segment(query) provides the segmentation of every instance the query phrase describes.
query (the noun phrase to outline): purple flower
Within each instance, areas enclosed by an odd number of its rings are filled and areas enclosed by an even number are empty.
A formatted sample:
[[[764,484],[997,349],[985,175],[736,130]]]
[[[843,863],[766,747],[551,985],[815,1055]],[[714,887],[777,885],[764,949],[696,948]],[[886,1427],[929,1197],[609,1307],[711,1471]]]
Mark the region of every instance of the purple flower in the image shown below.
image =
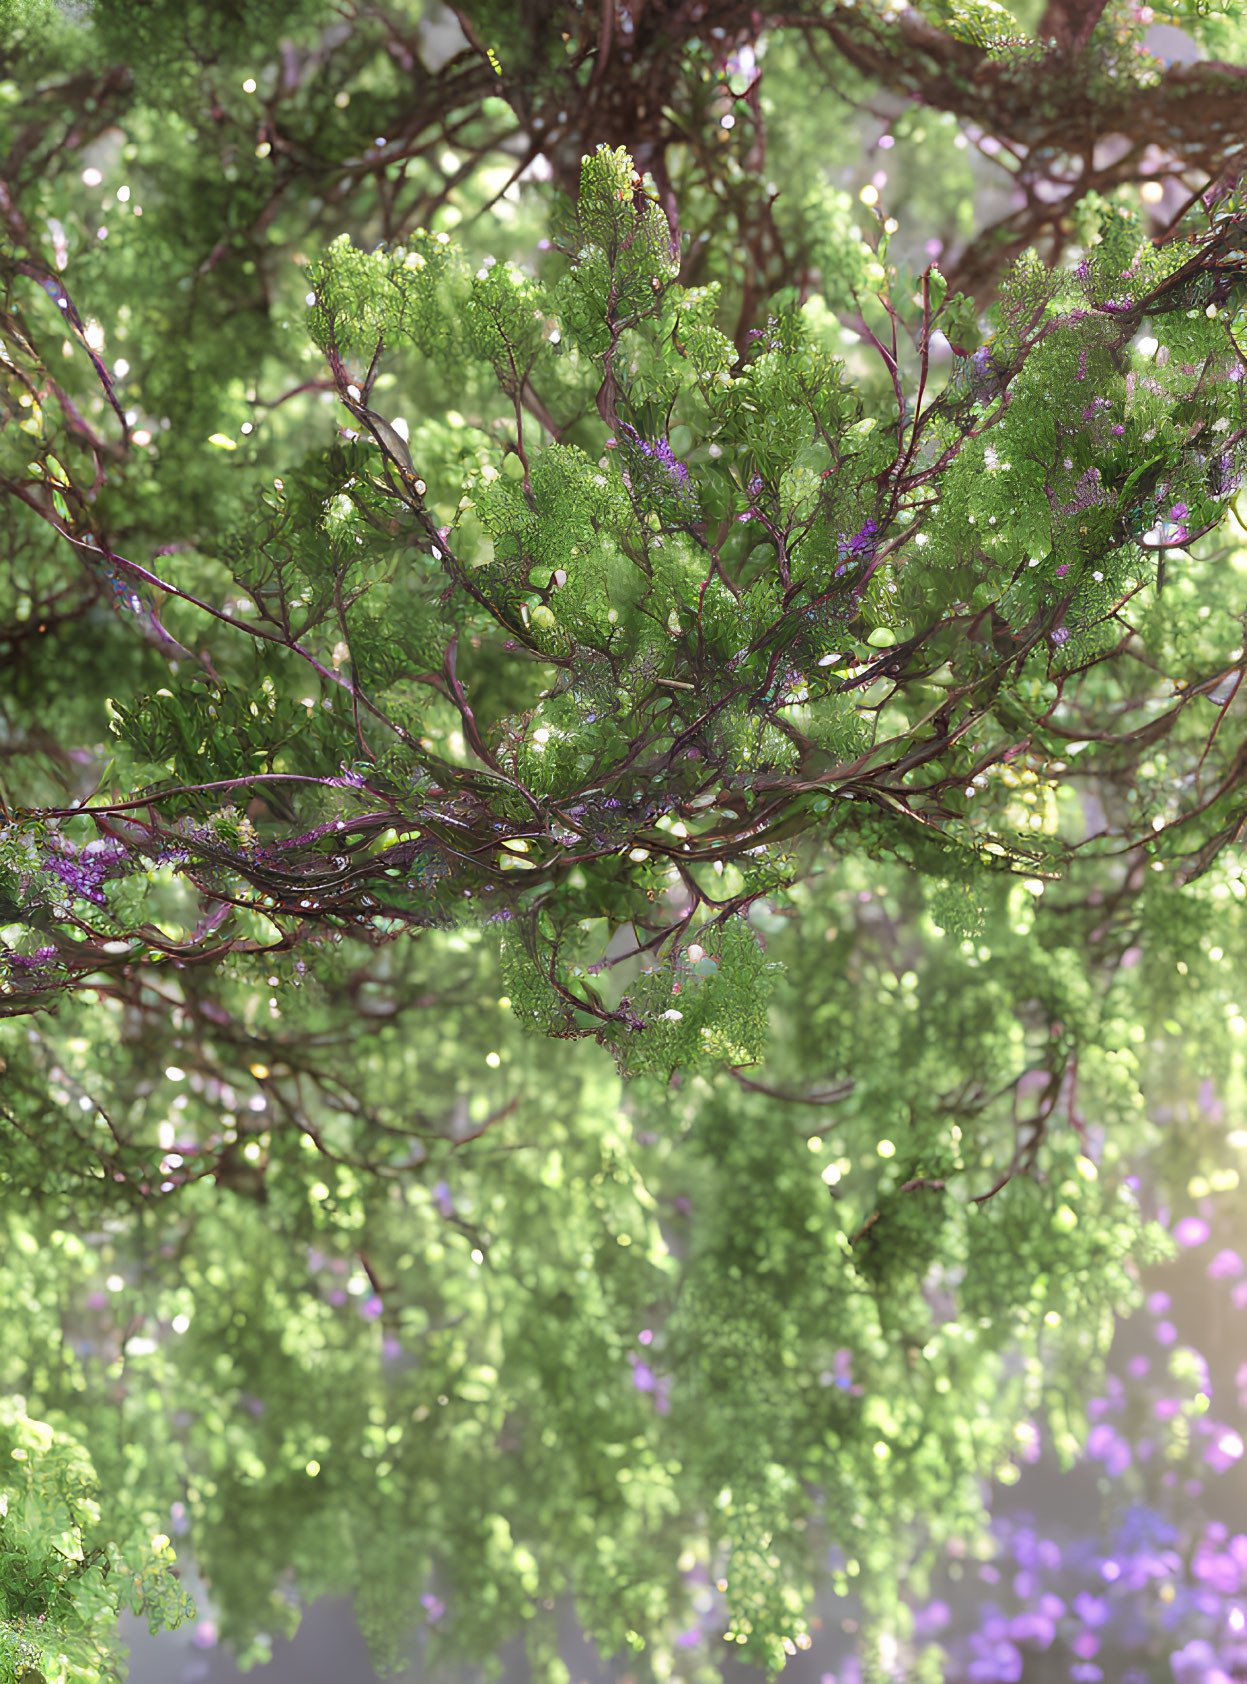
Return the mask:
[[[1219,1658],[1209,1642],[1200,1638],[1193,1638],[1181,1649],[1170,1654],[1170,1663],[1175,1684],[1230,1684],[1228,1677],[1219,1664]]]
[[[1241,1577],[1238,1567],[1230,1554],[1201,1550],[1196,1553],[1190,1569],[1194,1578],[1227,1596],[1236,1594],[1240,1587]]]
[[[37,949],[30,955],[10,954],[5,956],[6,963],[12,970],[31,971],[40,970],[56,959],[56,948],[48,946]]]
[[[1107,1599],[1094,1597],[1084,1590],[1076,1596],[1073,1603],[1073,1610],[1086,1626],[1093,1628],[1106,1624],[1111,1616],[1111,1609]],[[1091,1650],[1082,1658],[1090,1658]]]
[[[1189,1216],[1180,1220],[1173,1229],[1173,1237],[1177,1244],[1185,1248],[1191,1248],[1204,1244],[1210,1235],[1210,1225],[1203,1217]]]
[[[101,841],[89,843],[80,852],[71,852],[72,844],[60,841],[62,852],[54,854],[45,861],[44,869],[53,875],[75,896],[102,907],[108,905],[103,890],[103,883],[116,874],[126,859],[124,851],[117,844]]]
[[[675,492],[681,502],[688,502],[692,496],[689,472],[686,466],[677,459],[668,440],[664,438],[652,444],[647,441],[628,423],[622,423],[621,430],[631,448],[628,453],[634,470],[646,468],[647,463],[655,464],[660,471],[662,478],[657,478],[651,473],[647,476],[651,487],[662,489],[664,480],[666,490]]]
[[[656,1390],[657,1384],[656,1378],[653,1372],[648,1366],[633,1357],[633,1384],[636,1389],[643,1392],[652,1393]]]
[[[1228,453],[1223,453],[1213,459],[1209,469],[1209,490],[1214,497],[1230,497],[1241,483],[1242,476],[1236,471],[1233,459]]]
[[[677,460],[667,440],[662,440],[655,446],[653,454],[662,465],[678,488],[685,486],[689,480],[689,473],[687,467]]]
[[[1022,1654],[1015,1644],[1006,1639],[994,1641],[979,1633],[973,1633],[969,1640],[976,1657],[966,1667],[966,1678],[978,1684],[1020,1684],[1024,1664]]]
[[[444,1603],[435,1595],[431,1593],[426,1593],[421,1598],[421,1604],[426,1609],[427,1623],[434,1623],[442,1618],[446,1611]]]
[[[1109,1477],[1117,1477],[1131,1464],[1132,1454],[1129,1445],[1109,1423],[1101,1423],[1092,1428],[1087,1440],[1086,1453],[1093,1459],[1102,1461]]]
[[[873,552],[876,545],[877,527],[873,519],[868,518],[859,530],[846,539],[841,537],[839,548],[841,560],[856,558]]]
[[[1223,1473],[1243,1456],[1244,1449],[1243,1440],[1237,1432],[1229,1428],[1220,1428],[1213,1444],[1205,1452],[1203,1461],[1216,1472]]]
[[[950,1609],[944,1601],[935,1599],[914,1613],[914,1636],[922,1640],[933,1637],[948,1624],[951,1617]]]
[[[1032,1642],[1043,1648],[1049,1647],[1054,1640],[1056,1628],[1053,1621],[1036,1610],[1030,1610],[1019,1615],[1009,1622],[1009,1638],[1015,1642]]]
[[[380,1317],[383,1313],[384,1307],[382,1299],[374,1294],[367,1299],[360,1307],[360,1313],[365,1319],[374,1320]]]

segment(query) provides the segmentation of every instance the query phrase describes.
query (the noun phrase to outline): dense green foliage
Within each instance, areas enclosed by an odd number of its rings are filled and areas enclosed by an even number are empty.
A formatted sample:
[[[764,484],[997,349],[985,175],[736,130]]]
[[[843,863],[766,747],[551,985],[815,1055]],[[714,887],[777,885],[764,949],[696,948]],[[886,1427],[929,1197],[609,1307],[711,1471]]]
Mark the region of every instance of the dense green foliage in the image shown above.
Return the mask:
[[[7,1464],[0,1504],[0,1588],[4,1599],[5,1621],[0,1630],[0,1661],[6,1683],[23,1684],[48,1663],[42,1647],[51,1633],[52,1654],[77,1677],[96,1676],[101,1653],[110,1650],[118,1606],[127,1605],[147,1615],[154,1631],[185,1616],[189,1604],[168,1571],[174,1558],[167,1535],[156,1532],[157,1514],[132,1512],[113,1499],[103,1526],[96,1474],[81,1444],[68,1434],[25,1416],[20,1400],[6,1400],[0,1410],[0,1446]],[[29,1229],[5,1236],[20,1256],[30,1257],[37,1247]]]
[[[1167,553],[1216,528],[1242,477],[1242,356],[1235,338],[1241,216],[1231,204],[1197,249],[1143,246],[1128,217],[1110,208],[1099,245],[1069,273],[1022,260],[1006,275],[994,332],[928,405],[909,414],[899,356],[872,335],[901,403],[872,415],[818,335],[827,311],[783,303],[745,361],[713,325],[717,289],[681,289],[666,217],[635,185],[624,153],[587,159],[580,198],[558,234],[567,261],[552,288],[490,259],[471,277],[442,234],[363,254],[343,236],[310,271],[311,329],[355,427],[259,494],[257,512],[202,550],[228,570],[228,609],[120,557],[66,474],[50,415],[18,424],[19,451],[44,450],[15,492],[111,582],[120,606],[165,650],[186,658],[214,620],[227,631],[153,691],[109,698],[115,794],[84,813],[16,809],[5,832],[6,896],[33,948],[8,962],[10,1002],[152,961],[216,962],[224,947],[290,949],[324,926],[385,936],[472,919],[503,924],[504,973],[520,1019],[551,1034],[596,1033],[633,1070],[755,1060],[761,1050],[764,963],[735,915],[800,869],[780,846],[821,831],[840,847],[902,834],[915,867],[973,884],[999,858],[1054,877],[1081,854],[1146,844],[1188,877],[1214,857],[1236,797],[1235,754],[1170,709],[1166,794],[1201,767],[1199,786],[1160,817],[1140,803],[1096,842],[976,797],[978,781],[1030,751],[1050,793],[1113,773],[1139,731],[1086,736],[1083,720],[1137,707],[1137,635],[1168,674],[1188,684],[1190,655],[1140,609]],[[474,396],[483,442],[467,459],[450,420],[395,427],[369,406],[383,350],[405,344]],[[936,270],[898,307],[883,263],[863,264],[892,330],[916,334],[921,390],[937,323],[962,338],[966,300],[945,301]],[[663,963],[625,994],[593,985],[618,930]],[[1192,698],[1233,659],[1233,621],[1202,636]],[[525,392],[571,416],[543,448],[524,444]],[[275,826],[266,837],[229,800],[262,791]],[[153,925],[151,886],[186,887]],[[690,953],[700,980],[671,1006]],[[1056,758],[1074,738],[1085,750],[1075,766]],[[1146,319],[1152,350],[1127,352]]]
[[[67,1170],[104,1172],[113,1210],[85,1250],[55,1226],[80,1197],[70,1176],[50,1203],[36,1263],[10,1248],[16,1278],[39,1307],[13,1318],[6,1371],[50,1415],[89,1423],[102,1476],[184,1506],[230,1636],[244,1646],[293,1617],[281,1589],[292,1564],[302,1594],[352,1587],[380,1657],[393,1652],[425,1587],[447,1610],[434,1625],[446,1653],[489,1653],[545,1600],[573,1591],[588,1629],[609,1650],[643,1634],[652,1663],[704,1664],[704,1652],[669,1655],[702,1568],[726,1582],[728,1618],[761,1660],[802,1639],[812,1543],[838,1541],[876,1618],[899,1635],[896,1584],[948,1535],[975,1535],[982,1472],[1009,1473],[1038,1410],[1068,1457],[1081,1439],[1076,1375],[1092,1381],[1116,1310],[1132,1301],[1142,1222],[1120,1172],[1159,1147],[1138,1094],[1150,1071],[1134,1052],[1098,1050],[1128,1022],[1150,1020],[1148,980],[1135,966],[1096,999],[1068,948],[1037,967],[1036,900],[1023,889],[992,915],[995,946],[962,951],[933,933],[903,876],[869,870],[811,889],[796,927],[772,940],[791,962],[772,1064],[809,1082],[787,1103],[742,1081],[622,1088],[588,1050],[553,1069],[539,1044],[508,1035],[506,1010],[480,1006],[493,958],[481,943],[432,935],[382,985],[348,1094],[334,1080],[342,1055],[321,984],[280,988],[281,1018],[266,1029],[187,1012],[168,1073],[144,1082],[159,1031],[91,1008],[32,1052],[29,1087],[52,1091],[33,1133]],[[1043,1122],[1045,1064],[1066,1084],[1070,1059],[1080,1060],[1077,1108],[1104,1121],[1088,1138]],[[428,964],[467,1010],[395,1009],[429,987]],[[1029,1151],[1034,1173],[983,1199],[1014,1152]],[[117,1387],[128,1423],[126,1471],[113,1464]],[[68,1314],[77,1349],[49,1362],[54,1322]],[[251,1073],[231,1089],[216,1074],[251,1053]],[[419,1082],[424,1116],[395,1100]],[[1056,1013],[1081,1027],[1054,1043]]]
[[[1164,1242],[1128,1176],[1187,1199],[1237,1176],[1204,1088],[1242,1104],[1242,589],[1236,499],[1246,464],[1247,211],[1226,137],[1173,228],[1148,229],[1126,172],[1070,194],[1055,248],[976,251],[958,292],[916,236],[926,215],[950,244],[976,233],[957,123],[982,69],[1073,82],[1107,110],[1124,81],[1168,137],[1138,14],[1107,6],[1077,42],[990,5],[826,6],[769,34],[730,7],[666,34],[661,12],[469,5],[445,62],[446,22],[405,10],[96,4],[81,18],[38,3],[0,9],[0,475],[6,564],[0,586],[0,1307],[1,1436],[0,1617],[0,1679],[114,1677],[110,1630],[120,1605],[177,1620],[168,1530],[186,1529],[232,1642],[252,1658],[320,1591],[353,1591],[379,1662],[395,1661],[421,1607],[441,1658],[488,1657],[521,1628],[545,1677],[561,1678],[552,1609],[568,1595],[593,1639],[660,1676],[714,1676],[707,1636],[722,1630],[771,1671],[810,1640],[809,1597],[824,1570],[867,1611],[874,1676],[939,1677],[939,1651],[910,1641],[907,1607],[947,1540],[981,1535],[983,1479],[1009,1479],[1040,1432],[1070,1461],[1113,1321]],[[911,47],[945,79],[889,122],[891,187],[828,180],[825,153],[862,147],[842,102],[870,95],[890,44],[907,93]],[[1183,20],[1228,57],[1242,44],[1233,18]],[[828,99],[794,119],[813,47]],[[1150,1120],[1159,1091],[1189,1107],[1179,1133]]]

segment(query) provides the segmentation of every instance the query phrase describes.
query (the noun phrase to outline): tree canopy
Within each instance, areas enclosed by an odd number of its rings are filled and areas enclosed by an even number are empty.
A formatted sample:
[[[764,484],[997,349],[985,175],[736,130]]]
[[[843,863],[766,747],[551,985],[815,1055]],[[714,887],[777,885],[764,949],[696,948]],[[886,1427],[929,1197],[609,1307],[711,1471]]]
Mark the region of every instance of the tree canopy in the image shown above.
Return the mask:
[[[38,3],[0,9],[0,478],[7,562],[0,588],[0,1219],[4,1221],[0,1548],[0,1680],[117,1677],[110,1627],[123,1602],[166,1624],[184,1613],[169,1534],[185,1530],[239,1650],[253,1657],[318,1592],[352,1590],[381,1664],[424,1610],[435,1658],[487,1658],[521,1628],[545,1677],[561,1678],[552,1611],[567,1596],[593,1639],[659,1677],[715,1675],[708,1637],[722,1630],[770,1672],[812,1641],[809,1599],[821,1575],[866,1610],[870,1676],[942,1677],[945,1657],[908,1615],[946,1544],[984,1536],[983,1480],[1011,1478],[1036,1434],[1072,1461],[1114,1322],[1167,1242],[1155,1214],[1233,1175],[1225,1119],[1242,1098],[1242,571],[1247,216],[1232,118],[1243,38],[1231,11],[1168,12],[1217,58],[1165,67],[1145,49],[1151,8],[826,5],[776,17],[728,4],[338,8],[94,3],[80,15]],[[978,216],[992,167],[1012,177],[1005,221]],[[1159,1127],[1158,1093],[1188,1126]]]

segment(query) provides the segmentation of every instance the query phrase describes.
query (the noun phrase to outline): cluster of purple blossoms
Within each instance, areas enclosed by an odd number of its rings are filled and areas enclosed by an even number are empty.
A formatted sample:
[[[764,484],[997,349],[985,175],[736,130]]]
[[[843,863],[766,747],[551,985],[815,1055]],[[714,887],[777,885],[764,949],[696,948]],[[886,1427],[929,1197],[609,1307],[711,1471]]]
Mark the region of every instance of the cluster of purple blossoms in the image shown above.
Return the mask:
[[[72,895],[102,907],[108,905],[103,890],[104,883],[117,874],[127,861],[127,856],[120,844],[102,840],[89,843],[80,850],[72,850],[72,844],[60,841],[60,851],[52,854],[45,860],[44,869],[55,877]]]
[[[851,556],[858,556],[873,550],[877,531],[876,523],[872,518],[868,518],[860,529],[842,543],[842,552]]]
[[[921,1641],[938,1640],[946,1651],[949,1684],[1017,1684],[1032,1673],[1036,1650],[1049,1652],[1044,1676],[1066,1676],[1075,1684],[1147,1684],[1163,1675],[1175,1684],[1226,1684],[1247,1675],[1247,1534],[1195,1505],[1229,1500],[1229,1519],[1238,1519],[1237,1490],[1220,1482],[1244,1457],[1243,1433],[1213,1414],[1214,1398],[1247,1406],[1247,1363],[1234,1375],[1234,1348],[1209,1360],[1181,1340],[1174,1294],[1157,1289],[1122,1334],[1135,1351],[1124,1362],[1124,1375],[1109,1372],[1101,1396],[1089,1400],[1084,1472],[1090,1463],[1104,1492],[1125,1485],[1103,1534],[1087,1536],[1077,1529],[1044,1538],[1030,1514],[1003,1516],[994,1524],[1001,1547],[995,1561],[978,1567],[977,1576],[991,1591],[969,1616],[938,1599],[914,1610],[914,1636]],[[1202,1305],[1208,1281],[1219,1283],[1237,1312],[1247,1310],[1247,1263],[1238,1250],[1214,1243],[1213,1201],[1171,1223],[1167,1210],[1156,1213],[1188,1260],[1176,1288]],[[1221,1108],[1210,1081],[1203,1084],[1198,1105],[1209,1116]],[[1140,1338],[1156,1350],[1137,1350]]]
[[[32,954],[7,954],[4,961],[11,971],[22,973],[35,973],[43,970],[56,960],[57,955],[55,947],[46,946],[36,949]]]
[[[676,458],[668,441],[663,439],[651,447],[642,440],[640,446],[642,452],[653,456],[662,466],[677,487],[682,487],[688,484],[689,474],[687,467]]]
[[[678,460],[668,440],[664,438],[652,443],[644,439],[636,429],[627,423],[621,423],[620,430],[625,437],[625,452],[634,477],[639,473],[645,482],[640,488],[674,495],[683,504],[695,504],[696,500],[687,466]]]
[[[836,577],[840,576],[846,572],[850,563],[872,555],[877,545],[877,527],[873,518],[868,518],[859,530],[847,538],[841,537],[838,545],[840,564],[836,570]]]
[[[1071,488],[1071,500],[1067,503],[1057,505],[1053,497],[1055,512],[1061,516],[1068,517],[1081,513],[1089,507],[1108,505],[1113,499],[1101,483],[1100,469],[1094,465],[1085,469]],[[1071,459],[1065,458],[1067,468],[1072,467]]]
[[[1208,484],[1211,495],[1215,498],[1228,498],[1237,491],[1242,481],[1242,475],[1230,453],[1224,452],[1213,458],[1208,468]]]

